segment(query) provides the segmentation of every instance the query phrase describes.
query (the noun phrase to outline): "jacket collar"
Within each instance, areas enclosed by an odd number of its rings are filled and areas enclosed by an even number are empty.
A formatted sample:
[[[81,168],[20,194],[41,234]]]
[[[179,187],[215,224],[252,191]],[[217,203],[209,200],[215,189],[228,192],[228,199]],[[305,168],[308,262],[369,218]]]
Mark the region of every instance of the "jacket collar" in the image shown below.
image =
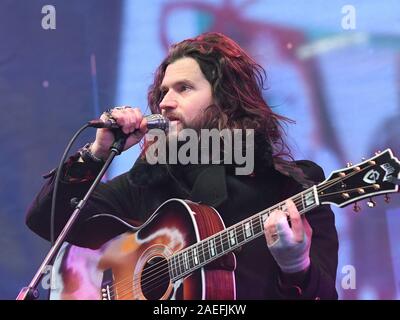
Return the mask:
[[[186,193],[189,200],[205,204],[210,206],[217,207],[223,203],[228,197],[228,193],[226,183],[226,171],[224,165],[210,165],[206,166],[200,171],[195,180],[191,189],[192,190],[185,190],[171,175],[166,165],[159,164],[151,165],[142,159],[139,158],[128,173],[128,178],[129,182],[132,186],[143,187],[148,187],[157,186],[163,184],[167,184],[171,190],[178,190],[182,193]]]

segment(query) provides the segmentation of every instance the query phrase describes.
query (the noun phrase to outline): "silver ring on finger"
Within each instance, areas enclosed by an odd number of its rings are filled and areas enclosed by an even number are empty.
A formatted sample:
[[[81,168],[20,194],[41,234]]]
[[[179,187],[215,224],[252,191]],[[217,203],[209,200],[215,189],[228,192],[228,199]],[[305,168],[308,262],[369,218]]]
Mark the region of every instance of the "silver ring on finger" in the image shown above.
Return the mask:
[[[111,109],[114,110],[120,110],[131,109],[131,107],[127,106],[117,106]]]
[[[120,110],[131,109],[131,107],[127,106],[115,106],[117,107],[112,107],[107,109],[105,112],[106,114],[110,114],[114,111],[116,110]]]
[[[110,119],[115,120],[115,119],[112,115],[112,109],[108,109],[102,113],[108,118],[106,119]]]

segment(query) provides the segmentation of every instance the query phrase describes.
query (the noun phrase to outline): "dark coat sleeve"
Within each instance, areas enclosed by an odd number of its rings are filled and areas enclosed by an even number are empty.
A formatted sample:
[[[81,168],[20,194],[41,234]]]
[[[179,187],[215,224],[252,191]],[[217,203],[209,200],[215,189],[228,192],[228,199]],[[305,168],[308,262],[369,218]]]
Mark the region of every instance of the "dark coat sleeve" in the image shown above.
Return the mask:
[[[337,299],[338,297],[335,286],[338,261],[338,237],[335,225],[335,219],[334,214],[329,205],[323,205],[306,213],[306,217],[313,230],[310,253],[311,266],[302,290],[280,290],[283,298],[318,299]],[[324,181],[324,174],[322,168],[310,161],[298,161],[297,164],[303,171],[309,180],[318,183]]]
[[[66,241],[76,245],[95,249],[108,240],[127,230],[123,225],[112,219],[103,217],[97,218],[92,217],[99,214],[109,214],[123,218],[130,218],[130,221],[134,220],[137,213],[136,207],[137,200],[140,196],[140,190],[131,186],[125,173],[106,183],[101,183],[96,189],[77,219]],[[97,166],[74,162],[69,169],[64,168],[57,195],[55,223],[55,236],[58,236],[73,211],[71,204],[71,198],[82,199],[93,182],[93,177],[101,170]],[[26,220],[27,226],[34,232],[45,239],[50,241],[50,219],[52,195],[54,190],[55,174],[54,170],[46,176],[47,180],[27,211]],[[84,176],[83,172],[93,172],[92,179],[88,179],[76,178],[78,179],[65,178],[69,175],[68,171],[75,172],[76,175]]]

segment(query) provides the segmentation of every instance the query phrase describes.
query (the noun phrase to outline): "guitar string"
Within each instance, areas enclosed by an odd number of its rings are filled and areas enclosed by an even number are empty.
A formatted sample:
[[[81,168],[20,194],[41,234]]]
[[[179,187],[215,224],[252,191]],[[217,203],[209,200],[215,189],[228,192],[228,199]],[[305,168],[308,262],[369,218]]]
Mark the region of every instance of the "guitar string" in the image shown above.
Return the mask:
[[[152,279],[147,285],[143,286],[143,290],[146,291],[150,291],[156,288],[158,287],[155,285],[161,285],[164,280],[168,279],[167,283],[168,282],[169,282],[170,277],[166,275],[168,275],[168,268],[164,268],[158,272],[157,277]],[[139,290],[138,286],[132,288],[129,283],[129,287],[127,288],[123,286],[122,285],[122,290],[119,290],[118,295],[118,297],[122,297],[120,296],[126,294],[131,294],[131,290],[132,290],[132,294],[134,294]],[[184,269],[182,262],[178,260],[179,261],[176,263],[182,266],[182,269]],[[222,243],[221,246],[216,246],[216,251],[220,249],[223,245]],[[191,260],[191,257],[189,257],[189,260]],[[175,270],[175,272],[178,268],[178,266]],[[187,269],[186,272],[191,269]],[[164,262],[164,267],[165,265],[165,260]],[[190,262],[188,262],[189,264],[190,266]],[[156,283],[153,282],[156,281]]]
[[[343,182],[345,180],[351,177],[360,173],[365,170],[369,169],[370,167],[374,166],[374,164],[370,164],[370,165],[363,168],[357,171],[356,169],[343,177],[338,176],[338,177],[328,182],[331,182],[329,183],[325,183],[319,191],[323,191],[335,184],[339,181]],[[349,190],[343,190],[340,192],[345,192]],[[317,187],[319,190],[318,186]],[[330,195],[329,193],[328,195]]]
[[[165,284],[170,282],[170,278],[168,272],[168,268],[166,268],[162,270],[160,275],[160,271],[156,278],[154,278],[150,280],[150,282],[143,286],[143,290],[142,291],[139,285],[140,284],[138,284],[132,288],[130,285],[124,287],[124,286],[119,290],[118,291],[117,297],[120,298],[126,297],[128,295],[133,295],[141,291],[146,292],[150,292]],[[218,250],[219,246],[218,247],[217,245],[216,250]],[[116,294],[111,295],[114,297]],[[186,272],[189,270],[191,269],[187,269]]]
[[[333,192],[328,194],[328,196],[334,195],[337,194],[343,193],[343,191],[339,191],[337,192]],[[356,191],[360,188],[355,188],[351,189],[347,189],[346,192],[349,192]],[[363,189],[375,188],[373,187],[375,186],[367,186],[363,187]],[[320,198],[323,197],[325,197],[325,195],[321,195],[323,196],[320,196]],[[368,197],[368,195],[365,196]]]
[[[155,286],[153,285],[159,284],[161,279],[161,282],[164,282],[165,278],[166,277],[159,279],[159,278],[166,275],[166,272],[163,273],[157,277],[154,278],[154,275],[152,280],[147,284],[147,289],[146,286],[143,286],[143,289],[151,290],[155,288]],[[138,290],[139,290],[136,285],[136,287],[132,288],[132,294],[136,293],[134,292]],[[122,290],[120,294],[120,297],[124,296],[124,290],[123,292],[124,287],[122,287]],[[131,290],[130,286],[129,286],[127,294],[131,294]],[[149,270],[149,272],[153,272],[156,270]],[[222,242],[221,246],[223,246],[225,244]],[[155,280],[158,280],[157,283],[154,283]],[[219,246],[218,244],[216,251],[217,249],[218,251]],[[189,260],[191,260],[191,257],[188,257]],[[182,265],[182,261],[180,261],[181,266]],[[167,277],[168,281],[169,283],[169,277]],[[150,286],[154,288],[149,288]],[[161,272],[163,271],[165,270],[161,270]],[[152,282],[153,280],[153,283],[150,283]],[[223,241],[225,240],[220,240]],[[165,261],[164,264],[165,266]]]
[[[240,223],[229,228],[230,229],[236,229],[238,225],[239,226],[245,224],[247,220],[252,220],[256,219],[258,220],[260,215],[264,215],[264,213],[268,213],[268,211],[272,211],[271,212],[277,208],[281,207],[284,202],[286,201],[284,201],[272,208],[261,211],[261,212],[250,217]],[[161,275],[153,274],[156,269],[160,268],[165,265],[165,261],[163,265],[159,265],[163,262],[158,262],[159,266],[155,269],[150,269],[149,267],[147,274],[151,273],[150,277],[153,276],[153,279],[147,283],[147,287],[154,284],[150,282],[155,281],[162,276],[166,275],[166,271],[168,271],[168,267],[161,270],[158,273],[162,272]],[[177,260],[178,267],[172,267],[172,270],[176,272],[177,271],[179,266],[183,267],[178,269],[184,269],[183,273],[188,272],[187,271],[183,265],[181,260],[178,256],[178,262]],[[136,290],[139,290],[139,288],[132,288],[130,286],[131,278],[127,277],[127,281],[129,282],[128,288],[125,288],[129,291],[128,294],[130,294],[132,289],[132,293],[134,294]],[[122,286],[122,290],[121,294],[124,295],[124,284],[123,286],[124,279],[119,282],[115,284],[114,285],[113,287],[120,285]],[[293,197],[293,198],[297,197],[301,197],[300,198],[298,202],[297,199],[295,199],[294,198],[296,206],[302,202],[301,194]],[[224,246],[223,239],[220,246],[218,242],[216,246],[216,251]],[[342,177],[341,177],[334,179],[337,180],[342,180]],[[189,251],[190,247],[186,248],[185,247],[185,251]],[[203,254],[206,249],[205,250],[203,246]],[[188,257],[188,260],[191,260],[191,257]],[[143,276],[142,283],[145,279]],[[336,181],[333,183],[331,183],[331,185],[337,182]],[[226,229],[221,232],[227,231]],[[182,255],[182,252],[178,253]],[[188,262],[189,264],[189,268],[190,266],[190,262]],[[143,289],[146,289],[144,285]],[[212,237],[216,236],[218,235],[214,235]],[[168,264],[168,259],[167,261],[167,266]],[[156,288],[155,286],[153,289]],[[138,287],[138,285],[135,286]],[[148,290],[149,288],[146,288]],[[180,270],[179,271],[181,274]]]
[[[153,276],[153,279],[148,282],[146,286],[154,285],[150,282],[154,281],[161,276],[168,274],[168,262],[170,259],[169,257],[166,261],[167,266],[165,269],[165,260],[159,262],[155,265],[153,265],[153,269],[148,268],[147,275],[151,273],[150,277]],[[331,180],[330,183],[327,183],[320,187],[317,186],[317,189],[320,189],[320,191],[325,190],[331,186],[337,183],[337,181],[344,180],[369,168],[371,166],[368,166],[360,170],[351,172],[351,173],[343,177],[339,177]],[[257,216],[263,215],[266,212],[275,210],[283,205],[277,204],[275,208],[267,209],[256,214],[243,221],[238,224],[231,227],[228,229],[237,229],[238,226],[241,227],[246,223],[246,220],[250,220],[259,219]],[[124,287],[123,282],[126,280],[124,279],[109,287],[122,286],[122,290],[121,294],[124,296],[124,292],[123,291]],[[345,191],[349,192],[357,189],[356,187],[355,189],[343,190],[333,193],[327,194],[321,196],[326,196],[345,192]],[[154,278],[157,274],[153,274],[155,270],[156,270],[164,266],[164,269],[157,273],[162,272],[166,270],[167,272],[162,273]],[[184,270],[183,274],[189,270],[190,270],[190,259],[193,260],[191,256],[188,255],[188,260],[187,264],[189,265],[189,269],[185,271],[185,267],[179,268]],[[224,245],[224,240],[220,240],[222,246],[216,245],[216,251],[221,248],[223,249]],[[298,201],[295,199],[296,206],[302,202],[302,198],[299,198],[300,202],[296,203]],[[181,267],[183,261],[179,261],[179,257],[177,262]],[[172,270],[176,272],[178,269],[178,267],[173,267]],[[139,288],[132,288],[133,295],[135,290],[139,290]],[[228,231],[225,229],[221,232],[220,236],[222,236],[224,231]],[[302,193],[306,193],[304,191],[297,196],[301,197]],[[189,247],[183,251],[190,251]],[[203,246],[201,255],[205,250]],[[129,290],[128,294],[130,294],[130,284],[128,290]],[[129,276],[126,278],[130,282]],[[159,265],[154,269],[154,268],[158,263]],[[142,283],[145,279],[143,276]],[[366,187],[372,187],[371,185]],[[168,276],[167,279],[171,279]],[[201,241],[203,242],[205,240],[205,239]],[[146,272],[142,274],[145,275]],[[142,288],[145,289],[145,286]],[[280,203],[284,203],[284,201]],[[213,235],[213,237],[215,236],[217,235]],[[150,288],[146,288],[147,290]],[[191,264],[195,265],[194,263]],[[237,232],[236,236],[237,238]],[[182,252],[179,253],[182,254]],[[135,286],[138,287],[138,285]],[[155,288],[151,289],[152,290]]]
[[[274,207],[270,209],[267,209],[259,213],[252,216],[241,222],[242,226],[243,225],[248,221],[254,220],[254,219],[258,220],[258,215],[260,214],[264,214],[265,211],[271,210],[271,211],[282,206],[279,204]],[[149,273],[153,274],[157,269],[158,267],[162,267],[163,265],[162,266],[163,261],[160,261],[152,266],[153,268],[148,271],[143,273],[143,277],[144,277]],[[176,274],[177,269],[180,273],[179,267],[181,263],[179,256],[177,262],[178,266],[177,267],[173,267],[173,272],[174,270]],[[119,282],[114,284],[114,286],[117,285],[121,284],[125,279],[124,279]],[[202,253],[200,250],[199,254],[204,253],[206,249],[205,250],[203,246]],[[231,227],[231,229],[236,228],[237,228],[237,224],[235,227],[235,225]],[[127,277],[127,281],[131,281],[129,277]],[[206,239],[201,240],[206,242]],[[220,248],[218,247],[215,249],[217,250]],[[222,231],[227,231],[226,229]],[[182,255],[182,252],[179,253]],[[223,247],[224,243],[222,243]],[[189,248],[184,248],[187,249]]]
[[[161,276],[167,275],[169,267],[165,268],[165,259],[155,264],[151,270],[149,267],[147,272],[143,273],[143,279],[140,281],[142,282],[152,277],[154,277],[147,283],[148,287],[152,282]],[[247,221],[254,220],[259,220],[261,215],[262,216],[267,213],[268,215],[273,211],[284,205],[285,201],[284,201],[271,208],[262,211],[248,218],[241,222],[221,231],[218,233],[209,237],[217,237],[220,233],[220,237],[228,230],[237,229],[237,227],[242,227]],[[178,257],[178,261],[177,261],[178,267],[175,267],[169,268],[176,273],[177,269],[178,273],[186,273],[190,268],[190,262],[188,261],[189,269],[185,269],[183,265],[183,260]],[[124,283],[129,286],[128,290],[130,290],[131,277],[127,277],[109,287],[114,288],[117,286],[122,286],[124,289]],[[217,252],[226,245],[226,242],[222,242],[225,240],[220,240],[215,246],[215,251]],[[294,200],[296,206],[302,203],[302,198]],[[200,251],[199,249],[199,254],[203,254],[207,249],[203,247]],[[163,269],[159,270],[158,274],[153,274],[156,269],[163,268]],[[191,246],[184,249],[184,251],[190,251]],[[189,255],[187,260],[193,260]],[[167,266],[169,261],[171,257],[167,259]],[[206,243],[206,238],[201,241]],[[150,276],[145,279],[145,274]],[[178,254],[182,255],[183,250]],[[299,195],[297,195],[292,198],[299,197]],[[133,292],[138,288],[133,288]],[[184,272],[179,271],[183,268]],[[261,231],[260,233],[254,235],[261,235]],[[264,217],[262,221],[265,221]],[[226,240],[230,240],[227,237]],[[251,240],[248,237],[247,240]],[[198,243],[194,244],[198,246]],[[180,266],[182,266],[181,268],[177,268]],[[158,266],[154,268],[157,264]],[[261,226],[261,230],[263,229]]]
[[[149,271],[143,273],[143,278],[142,282],[146,280],[147,280],[145,276],[149,274],[150,272],[151,276],[154,276],[154,271],[158,269],[159,268],[164,267],[165,264],[165,260],[152,265],[152,269],[148,269]],[[188,271],[184,269],[182,257],[179,257],[178,256],[176,263],[179,266],[175,267],[172,267],[172,271],[176,272],[181,273],[180,269],[184,270],[184,272]],[[216,242],[215,249],[217,251],[224,247],[225,244],[226,246],[226,240],[225,243],[223,239],[218,242]],[[257,214],[251,217],[250,217],[243,221],[244,224],[247,220],[259,220],[259,218]],[[198,250],[199,254],[200,255],[205,253],[207,249],[203,247],[202,249]],[[182,256],[182,253],[185,251],[189,251],[191,247],[186,247],[183,251],[179,251],[179,254]],[[228,229],[225,229],[220,232],[220,237]],[[119,282],[114,284],[114,286],[122,283],[124,280],[119,281]],[[231,227],[233,229],[235,226],[236,230],[239,225],[236,225]],[[212,236],[218,237],[218,233]],[[192,257],[188,257],[188,259],[192,261]],[[127,277],[129,282],[130,281],[131,277]],[[172,257],[169,257],[168,260],[170,261]],[[205,242],[206,242],[206,239],[201,240]],[[165,270],[163,269],[162,268],[161,272]],[[194,265],[193,261],[191,264]],[[190,266],[190,262],[188,262],[189,264]],[[155,266],[158,265],[157,267]]]
[[[135,287],[131,290],[130,286],[129,288],[122,288],[117,295],[118,296],[116,297],[121,299],[129,296],[130,295],[134,295],[141,288]],[[157,278],[153,279],[153,280],[157,279],[157,282],[151,284],[151,287],[146,288],[147,291],[156,289],[162,285],[164,285],[170,281],[170,280],[169,276],[161,278],[161,280],[159,275]],[[348,191],[353,191],[358,189],[356,188],[347,190]],[[364,188],[371,188],[374,186],[367,186]],[[167,273],[161,274],[161,276],[165,275],[169,272],[165,272]],[[333,194],[337,194],[337,192],[335,193],[331,193]],[[111,296],[115,297],[115,294]],[[260,234],[256,235],[259,236]],[[145,288],[144,286],[143,289]]]
[[[154,285],[160,283],[150,283],[161,279],[157,279],[164,276],[167,275],[168,271],[168,268],[165,268],[159,271],[157,275],[157,278],[154,278],[154,275],[152,275],[153,277],[150,282],[147,283],[147,287],[145,286],[142,288],[149,290],[149,287],[152,286],[155,288]],[[184,262],[180,259],[178,259],[177,264],[177,265],[182,266],[181,268],[177,267],[173,267],[172,269],[176,272],[176,270],[179,270],[180,273],[182,273],[186,272],[191,269],[187,269],[185,270],[182,262]],[[217,252],[227,243],[221,242],[220,243],[216,243],[218,244],[215,246],[216,253]],[[132,291],[134,294],[137,289],[139,289],[134,287],[133,289],[129,286],[130,287],[126,289],[130,292],[127,293],[130,294],[132,289]],[[259,217],[253,216],[253,220],[259,220]],[[206,251],[206,250],[204,247],[203,250],[200,250],[198,251],[202,253]],[[119,293],[118,295],[126,293],[124,291],[119,291]],[[192,260],[190,256],[187,258],[190,260]],[[183,272],[182,272],[178,269],[181,269],[185,271]],[[131,281],[129,278],[129,284],[127,285],[130,285]],[[122,290],[124,289],[124,286],[122,286]],[[122,281],[118,282],[120,283],[124,282]],[[190,262],[188,262],[189,264],[190,267]],[[165,267],[165,263],[164,261],[164,265]],[[194,265],[193,262],[192,265]],[[163,280],[162,278],[161,281]],[[160,273],[161,271],[161,275]]]

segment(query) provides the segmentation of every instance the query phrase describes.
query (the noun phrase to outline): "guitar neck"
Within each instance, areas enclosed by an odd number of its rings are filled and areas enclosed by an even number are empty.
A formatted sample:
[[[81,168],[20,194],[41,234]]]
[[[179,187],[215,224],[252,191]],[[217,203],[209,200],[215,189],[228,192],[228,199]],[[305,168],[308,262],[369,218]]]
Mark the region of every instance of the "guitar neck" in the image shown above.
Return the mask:
[[[228,228],[182,250],[171,256],[168,261],[170,276],[173,281],[180,279],[226,254],[264,234],[264,222],[274,210],[282,210],[285,206],[286,200],[271,207],[253,215],[238,223]],[[320,204],[317,192],[317,186],[314,186],[290,198],[296,206],[301,215],[315,208]]]

